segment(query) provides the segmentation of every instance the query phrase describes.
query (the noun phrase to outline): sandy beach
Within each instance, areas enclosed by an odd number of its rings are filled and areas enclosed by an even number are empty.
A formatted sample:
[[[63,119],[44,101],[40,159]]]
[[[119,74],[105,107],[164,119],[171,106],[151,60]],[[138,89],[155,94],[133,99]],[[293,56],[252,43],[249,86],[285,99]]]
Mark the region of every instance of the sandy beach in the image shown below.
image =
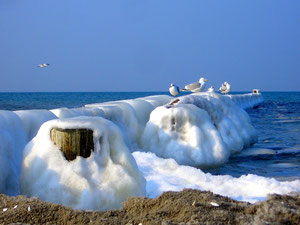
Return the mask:
[[[0,197],[0,224],[130,224],[134,225],[143,224],[161,224],[165,225],[178,224],[300,224],[300,194],[295,194],[294,196],[280,195],[270,195],[266,201],[260,202],[253,204],[237,201],[208,192],[203,192],[196,190],[186,189],[180,192],[166,192],[157,198],[153,199],[132,197],[123,203],[123,207],[118,210],[110,210],[105,212],[76,210],[56,204],[41,201],[37,198],[27,198],[23,196],[11,197],[1,194]]]

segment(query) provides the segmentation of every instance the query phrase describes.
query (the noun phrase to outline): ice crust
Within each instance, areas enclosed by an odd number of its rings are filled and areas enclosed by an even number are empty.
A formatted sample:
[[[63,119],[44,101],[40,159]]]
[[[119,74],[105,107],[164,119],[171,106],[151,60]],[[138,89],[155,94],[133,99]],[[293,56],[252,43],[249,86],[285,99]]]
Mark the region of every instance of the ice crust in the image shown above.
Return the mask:
[[[25,134],[23,130],[22,123],[21,119],[13,112],[8,111],[0,110],[0,192],[9,195],[15,195],[20,194],[19,176],[21,167],[22,155],[22,151],[26,143],[25,139]]]
[[[102,110],[95,108],[90,108],[83,107],[79,108],[70,109],[66,108],[61,108],[49,110],[54,114],[55,114],[57,118],[68,118],[82,116],[94,116],[103,117],[104,113]]]
[[[173,98],[167,95],[159,95],[157,96],[150,96],[141,98],[125,100],[108,102],[101,103],[91,104],[86,105],[86,109],[94,108],[102,110],[104,113],[103,117],[115,123],[123,132],[126,143],[132,146],[133,151],[139,148],[141,136],[144,130],[145,126],[149,119],[151,112],[158,106],[164,105],[170,102]]]
[[[252,203],[266,199],[267,195],[275,193],[280,194],[288,194],[294,192],[300,192],[300,180],[280,182],[272,178],[267,178],[251,174],[240,176],[242,177],[237,178],[227,175],[220,176],[202,172],[201,170],[193,167],[180,165],[173,159],[164,159],[157,157],[154,153],[134,152],[133,155],[135,158],[139,167],[147,181],[147,193],[149,197],[154,198],[158,196],[163,192],[168,191],[180,191],[186,188],[191,188],[206,191],[208,190],[221,195],[230,197],[236,200],[250,202]]]
[[[263,96],[261,94],[257,94],[249,93],[247,94],[229,95],[224,95],[224,97],[229,98],[240,107],[244,109],[252,108],[261,104],[264,100]]]
[[[204,93],[197,93],[177,98],[167,105],[158,107],[151,113],[149,122],[147,124],[142,137],[142,150],[153,152],[160,157],[167,158],[173,158],[180,164],[193,166],[202,168],[219,166],[226,162],[230,155],[241,151],[243,148],[248,147],[257,140],[257,135],[248,115],[243,109],[239,107],[231,100],[227,97],[214,93],[206,92]]]
[[[26,142],[28,142],[34,137],[35,137],[41,125],[45,122],[57,118],[53,113],[48,110],[21,110],[17,111],[14,111],[20,118],[22,121],[23,127],[25,134],[26,138]]]
[[[122,134],[118,128],[111,122],[103,118],[89,117],[75,117],[68,119],[52,120],[43,124],[35,138],[25,146],[21,177],[21,193],[30,196],[36,196],[43,200],[63,204],[78,209],[105,210],[119,208],[121,207],[121,202],[125,201],[129,196],[145,196],[145,180],[140,172],[134,159],[123,140]],[[67,161],[58,147],[54,145],[49,136],[51,128],[69,128],[70,129],[81,128],[89,128],[93,130],[94,150],[89,158],[83,158],[78,156],[74,161]]]

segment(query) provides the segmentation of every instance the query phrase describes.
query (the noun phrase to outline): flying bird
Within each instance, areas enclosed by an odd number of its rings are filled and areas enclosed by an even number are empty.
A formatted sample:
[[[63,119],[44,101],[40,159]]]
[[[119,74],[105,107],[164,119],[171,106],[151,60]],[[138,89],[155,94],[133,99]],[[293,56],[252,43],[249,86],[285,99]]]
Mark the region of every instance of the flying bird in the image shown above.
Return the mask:
[[[49,66],[51,64],[40,64],[36,67],[40,67],[41,68]]]
[[[232,87],[228,84],[230,83],[224,82],[219,89],[219,91],[223,94],[228,94],[230,92],[231,88]]]
[[[177,96],[179,94],[180,90],[178,87],[177,85],[176,87],[176,85],[172,83],[171,85],[170,83],[169,91],[172,96]]]
[[[201,92],[205,89],[206,85],[206,83],[208,80],[202,77],[201,77],[199,81],[200,82],[196,82],[186,85],[182,91],[200,92]]]

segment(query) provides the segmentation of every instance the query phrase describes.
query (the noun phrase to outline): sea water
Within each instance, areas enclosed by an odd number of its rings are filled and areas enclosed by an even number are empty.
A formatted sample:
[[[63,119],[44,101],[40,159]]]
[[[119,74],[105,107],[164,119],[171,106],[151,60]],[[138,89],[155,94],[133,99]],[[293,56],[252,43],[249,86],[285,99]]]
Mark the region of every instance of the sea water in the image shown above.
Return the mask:
[[[64,107],[71,108],[81,107],[87,104],[96,103],[126,99],[130,99],[152,95],[168,94],[164,92],[15,92],[13,93],[0,93],[0,110],[9,110],[13,111],[16,110],[39,109],[51,109],[60,108]]]
[[[239,154],[232,156],[227,164],[217,169],[206,171],[215,174],[227,174],[236,177],[249,173],[267,177],[272,177],[278,180],[283,181],[298,179],[300,178],[300,92],[263,92],[264,102],[257,107],[246,110],[251,118],[252,122],[258,133],[258,142],[249,149],[244,150]]]
[[[248,174],[255,174],[261,176],[275,178],[280,181],[300,179],[300,92],[263,92],[264,102],[257,107],[247,110],[252,122],[258,133],[258,142],[248,149],[243,150],[241,153],[231,156],[228,163],[216,169],[204,170],[215,175],[230,175],[236,177]],[[64,107],[71,108],[80,107],[87,104],[96,103],[126,99],[132,99],[152,95],[169,94],[165,92],[89,92],[80,93],[78,92],[70,93],[60,93],[50,92],[48,93],[0,93],[0,110],[8,110],[45,109],[52,109]],[[231,93],[234,94],[242,94],[240,93]]]

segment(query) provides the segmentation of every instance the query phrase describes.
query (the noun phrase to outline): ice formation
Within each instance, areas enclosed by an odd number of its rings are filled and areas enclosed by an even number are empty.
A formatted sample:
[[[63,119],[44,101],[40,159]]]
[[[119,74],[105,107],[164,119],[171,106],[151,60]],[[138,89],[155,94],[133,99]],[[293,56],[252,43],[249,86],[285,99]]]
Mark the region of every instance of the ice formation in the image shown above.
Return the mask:
[[[188,166],[179,165],[174,159],[164,159],[157,157],[154,153],[134,152],[133,155],[135,158],[139,167],[147,181],[147,196],[151,198],[157,197],[165,191],[180,191],[186,188],[191,188],[200,190],[211,191],[217,194],[230,197],[237,200],[246,201],[253,203],[257,201],[265,200],[268,194],[278,193],[279,194],[288,194],[292,192],[300,192],[300,180],[280,182],[272,178],[268,178],[250,174],[241,176],[238,179],[228,175],[213,175],[203,172],[199,169]]]
[[[264,101],[263,95],[259,94],[247,93],[249,94],[230,95],[225,95],[223,96],[229,98],[240,107],[244,109],[252,108],[258,105]]]
[[[56,119],[57,117],[51,112],[47,110],[21,110],[19,111],[15,111],[16,114],[21,118],[26,138],[26,142],[29,142],[37,133],[41,125],[45,122],[49,120]]]
[[[257,137],[256,132],[247,113],[227,97],[222,96],[216,93],[207,92],[205,93],[197,93],[177,98],[165,106],[158,107],[151,113],[149,122],[147,124],[142,139],[142,149],[152,152],[163,158],[173,158],[180,164],[194,166],[204,168],[218,166],[226,162],[230,154],[238,152],[256,141]]]
[[[49,110],[58,117],[56,118],[68,118],[82,116],[96,116],[103,117],[104,113],[102,110],[95,108],[90,108],[83,107],[79,108],[70,109],[66,108],[61,108]]]
[[[184,188],[194,188],[202,190],[208,190],[240,200],[255,201],[265,198],[268,193],[286,194],[292,191],[300,191],[300,181],[282,182],[254,175],[243,176],[236,178],[229,176],[215,176],[204,173],[198,169],[178,164],[190,165],[198,167],[210,167],[224,164],[230,155],[239,152],[256,141],[256,133],[247,114],[243,109],[256,106],[264,100],[260,94],[228,95],[222,96],[214,92],[193,94],[176,98],[165,95],[152,96],[134,99],[85,105],[85,107],[70,109],[65,108],[49,110],[0,111],[0,193],[12,195],[20,194],[20,182],[21,184],[21,193],[30,196],[36,196],[44,200],[59,203],[81,209],[93,209],[102,210],[119,208],[122,201],[130,195],[156,197],[164,191],[178,191]],[[95,150],[89,158],[78,157],[73,161],[67,161],[59,150],[50,139],[49,135],[51,127],[70,128],[90,127],[94,132],[94,140]],[[21,171],[22,152],[27,141],[29,141],[24,150],[24,158]],[[138,151],[150,151],[156,153],[134,152],[133,157],[129,152]],[[158,157],[172,158],[174,159],[163,159]]]
[[[20,178],[21,182],[21,193],[30,196],[36,196],[43,200],[58,203],[80,209],[105,210],[119,208],[124,200],[130,196],[141,196],[145,195],[145,180],[140,172],[134,159],[123,140],[122,134],[118,127],[108,120],[98,117],[76,117],[72,118],[52,120],[47,122],[42,125],[36,137],[25,146],[21,174]],[[93,130],[94,146],[94,151],[89,158],[78,157],[72,161],[67,161],[58,147],[54,145],[50,138],[50,129],[53,128],[89,128]]]
[[[144,100],[152,104],[154,108],[155,108],[162,105],[166,104],[172,100],[173,98],[173,97],[166,95],[154,95],[156,96],[151,96],[140,98],[138,99]]]
[[[25,137],[22,126],[22,122],[20,118],[13,112],[0,110],[0,192],[9,195],[15,195],[20,194],[20,190],[19,179],[21,165],[22,155],[22,151],[25,145]]]
[[[151,113],[155,107],[166,104],[174,98],[166,95],[159,95],[157,96],[150,96],[141,98],[100,103],[86,105],[85,109],[98,109],[104,112],[103,117],[115,123],[123,132],[126,143],[133,147],[130,149],[137,149],[140,145],[141,134],[142,134]]]

